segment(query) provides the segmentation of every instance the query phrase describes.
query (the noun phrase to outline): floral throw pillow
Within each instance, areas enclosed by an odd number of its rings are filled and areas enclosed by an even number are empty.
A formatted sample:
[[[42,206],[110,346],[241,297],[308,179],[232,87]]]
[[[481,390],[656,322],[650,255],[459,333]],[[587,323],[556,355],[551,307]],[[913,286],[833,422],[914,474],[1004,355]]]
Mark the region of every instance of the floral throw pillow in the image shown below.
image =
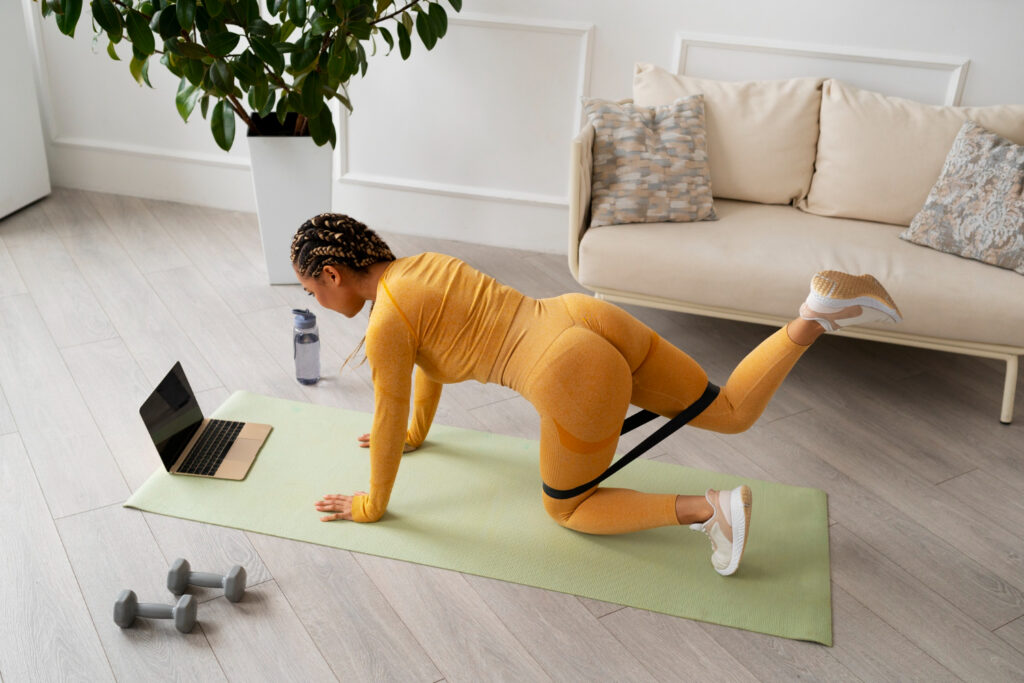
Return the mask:
[[[708,159],[703,94],[678,99],[670,105],[647,107],[636,106],[631,102],[612,102],[604,100],[589,100],[584,104],[588,120],[595,128],[591,201],[591,227],[615,224],[661,222],[687,222],[717,219],[713,207]]]
[[[900,237],[911,242],[1012,270],[1024,275],[1024,147],[987,130],[973,121],[968,121],[963,124],[946,159],[940,177],[930,192],[924,206]]]

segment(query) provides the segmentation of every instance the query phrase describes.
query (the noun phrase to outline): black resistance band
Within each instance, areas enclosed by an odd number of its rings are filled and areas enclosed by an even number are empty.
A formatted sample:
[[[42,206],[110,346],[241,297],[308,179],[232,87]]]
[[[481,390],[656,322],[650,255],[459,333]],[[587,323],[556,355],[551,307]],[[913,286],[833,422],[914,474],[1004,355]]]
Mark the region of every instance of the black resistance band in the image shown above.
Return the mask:
[[[569,490],[557,490],[543,483],[544,493],[554,499],[565,499],[572,498],[586,492],[614,474],[703,412],[719,394],[720,388],[708,381],[706,389],[696,401],[670,420],[613,464],[602,474],[590,482]],[[642,410],[625,419],[620,434],[624,434],[651,421],[660,416],[650,411]]]

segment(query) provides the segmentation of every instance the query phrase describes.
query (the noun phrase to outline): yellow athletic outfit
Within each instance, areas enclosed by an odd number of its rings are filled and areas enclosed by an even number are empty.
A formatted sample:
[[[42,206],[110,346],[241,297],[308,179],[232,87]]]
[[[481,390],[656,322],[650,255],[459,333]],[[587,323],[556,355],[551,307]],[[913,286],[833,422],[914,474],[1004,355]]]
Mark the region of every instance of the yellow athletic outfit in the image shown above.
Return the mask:
[[[376,404],[370,440],[371,476],[369,495],[353,498],[353,520],[361,522],[377,521],[384,514],[406,442],[417,447],[425,440],[444,384],[469,380],[497,383],[518,391],[536,407],[541,419],[540,468],[542,481],[555,489],[570,489],[590,481],[605,471],[611,462],[629,404],[672,418],[702,395],[708,377],[693,359],[661,338],[648,327],[615,305],[578,293],[540,300],[527,297],[450,256],[427,253],[392,261],[381,277],[366,336],[366,353],[372,369]],[[783,327],[767,339],[741,362],[710,406],[689,424],[718,432],[739,432],[751,426],[806,347],[793,343]],[[677,524],[674,494],[649,494],[620,488],[596,487],[576,497],[558,500],[542,494],[547,512],[563,526],[590,534],[615,534]]]

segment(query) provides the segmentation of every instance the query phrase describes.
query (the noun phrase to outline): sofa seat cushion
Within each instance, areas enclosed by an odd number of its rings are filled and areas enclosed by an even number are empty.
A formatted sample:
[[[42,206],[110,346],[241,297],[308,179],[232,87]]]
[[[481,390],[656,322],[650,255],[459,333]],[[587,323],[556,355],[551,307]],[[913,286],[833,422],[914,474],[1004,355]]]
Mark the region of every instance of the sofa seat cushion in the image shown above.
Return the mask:
[[[873,324],[865,327],[902,333],[1020,347],[1024,345],[1024,277],[1014,272],[899,240],[900,228],[889,224],[816,216],[790,207],[717,199],[715,205],[719,220],[713,223],[616,225],[588,229],[580,242],[579,281],[585,287],[668,299],[685,303],[788,318],[794,317],[807,292],[812,274],[821,268],[873,274],[888,288],[905,316],[901,325]]]

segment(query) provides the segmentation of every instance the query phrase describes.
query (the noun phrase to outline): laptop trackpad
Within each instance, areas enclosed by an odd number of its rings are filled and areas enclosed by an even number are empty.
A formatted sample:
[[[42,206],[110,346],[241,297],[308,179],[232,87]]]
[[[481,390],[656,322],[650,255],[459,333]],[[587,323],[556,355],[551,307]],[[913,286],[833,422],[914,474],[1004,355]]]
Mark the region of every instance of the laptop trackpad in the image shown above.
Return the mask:
[[[262,444],[262,439],[237,438],[232,445],[228,453],[215,474],[216,478],[222,478],[238,480],[244,479]]]

